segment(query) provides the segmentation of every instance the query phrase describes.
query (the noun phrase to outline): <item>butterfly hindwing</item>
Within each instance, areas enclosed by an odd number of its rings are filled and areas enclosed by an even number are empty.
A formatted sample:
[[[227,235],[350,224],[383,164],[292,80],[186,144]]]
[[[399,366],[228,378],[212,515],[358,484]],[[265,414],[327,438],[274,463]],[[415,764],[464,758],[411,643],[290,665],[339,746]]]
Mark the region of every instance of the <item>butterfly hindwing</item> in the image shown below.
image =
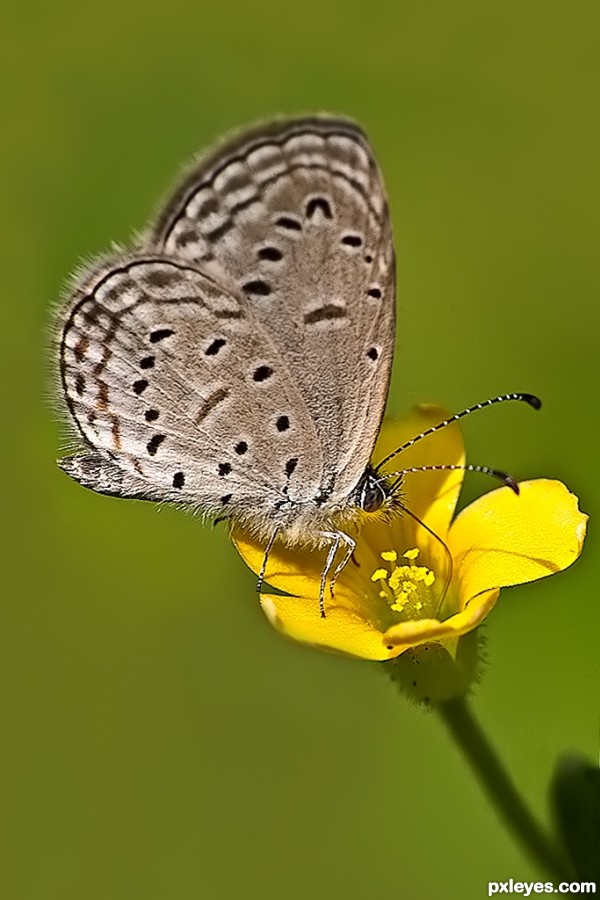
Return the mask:
[[[62,467],[79,482],[101,492],[150,499],[183,501],[211,511],[230,506],[261,508],[288,496],[302,500],[317,491],[322,477],[322,461],[313,422],[276,347],[255,318],[244,297],[229,293],[190,263],[152,254],[131,255],[103,263],[77,288],[65,315],[61,345],[61,368],[64,391],[73,420],[92,451],[63,461]]]

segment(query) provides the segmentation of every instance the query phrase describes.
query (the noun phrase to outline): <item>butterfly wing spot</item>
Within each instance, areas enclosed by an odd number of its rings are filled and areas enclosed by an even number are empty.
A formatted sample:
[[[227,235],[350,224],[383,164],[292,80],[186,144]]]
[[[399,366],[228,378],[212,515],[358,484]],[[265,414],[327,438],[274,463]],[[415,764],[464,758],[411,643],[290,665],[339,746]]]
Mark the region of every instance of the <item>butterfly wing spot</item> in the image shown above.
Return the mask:
[[[168,328],[161,328],[163,329],[158,329],[151,332],[149,339],[151,343],[156,343],[161,341],[173,335],[174,331]]]
[[[80,363],[82,362],[86,353],[89,348],[89,340],[83,335],[78,341],[73,349],[74,355],[77,362]]]
[[[262,382],[268,379],[274,374],[274,370],[270,367],[266,365],[261,365],[254,370],[252,378],[256,382]]]
[[[109,395],[108,388],[107,384],[103,381],[98,381],[97,384],[98,384],[97,405],[98,409],[104,411],[108,408]]]
[[[276,427],[278,432],[283,432],[289,429],[290,425],[290,421],[288,415],[280,415],[276,421]]]
[[[83,318],[86,325],[93,326],[97,322],[99,314],[99,307],[93,304],[89,304],[83,313]]]
[[[200,239],[199,231],[189,228],[181,231],[176,235],[175,240],[178,247],[183,250],[189,245],[198,243]]]
[[[228,495],[223,495],[220,499],[221,504],[223,505],[227,505],[231,500],[233,495],[231,494],[226,494]]]
[[[333,214],[330,200],[328,198],[321,196],[310,198],[306,205],[306,216],[308,219],[312,219],[316,216],[330,220],[333,218]]]
[[[270,246],[258,248],[257,255],[260,260],[274,262],[282,260],[284,254],[276,247]]]
[[[97,379],[101,375],[111,358],[112,352],[109,347],[104,347],[102,352],[102,356],[99,362],[96,363],[93,369],[93,374]]]
[[[185,482],[185,476],[183,472],[179,471],[174,474],[172,483],[174,488],[180,489],[184,486]]]
[[[285,468],[286,475],[289,479],[297,467],[298,461],[298,457],[293,457],[288,459],[286,463]]]
[[[242,287],[245,293],[249,295],[267,296],[271,293],[272,289],[268,283],[261,279],[256,279],[245,283]]]
[[[230,463],[227,462],[223,463],[218,463],[218,472],[219,476],[223,477],[231,473],[232,467]]]
[[[76,391],[79,396],[82,396],[85,391],[85,380],[84,376],[79,372],[76,377],[75,386]]]
[[[376,347],[371,347],[367,352],[366,356],[374,362],[378,359],[379,353],[379,352]]]
[[[152,408],[145,411],[144,417],[147,422],[151,422],[155,421],[159,418],[160,412],[156,409]]]
[[[240,455],[244,455],[248,449],[248,445],[246,441],[239,441],[235,446],[235,450],[236,454]]]
[[[188,214],[193,214],[196,218],[201,219],[207,218],[213,214],[219,212],[220,206],[217,196],[212,193],[209,196],[202,200],[195,213],[188,209]]]
[[[375,299],[379,300],[382,296],[382,290],[377,286],[372,286],[368,289],[367,293],[369,297]]]
[[[147,356],[140,360],[140,368],[145,369],[149,369],[154,368],[155,362],[155,356]]]
[[[362,236],[356,233],[349,233],[342,236],[340,243],[346,248],[356,249],[362,246],[363,240]]]
[[[132,388],[134,393],[139,396],[145,391],[148,386],[149,382],[145,379],[138,379],[133,383]]]
[[[163,434],[154,434],[146,446],[147,453],[151,456],[155,456],[159,447],[164,441],[166,436]]]
[[[370,253],[366,253],[368,254],[365,254],[364,259],[367,264],[369,264],[373,262],[373,257]]]
[[[288,215],[278,217],[275,223],[278,227],[290,232],[298,232],[302,231],[302,224],[299,220]]]
[[[227,341],[223,338],[217,338],[211,342],[211,343],[205,351],[205,355],[210,356],[215,355],[226,345]]]

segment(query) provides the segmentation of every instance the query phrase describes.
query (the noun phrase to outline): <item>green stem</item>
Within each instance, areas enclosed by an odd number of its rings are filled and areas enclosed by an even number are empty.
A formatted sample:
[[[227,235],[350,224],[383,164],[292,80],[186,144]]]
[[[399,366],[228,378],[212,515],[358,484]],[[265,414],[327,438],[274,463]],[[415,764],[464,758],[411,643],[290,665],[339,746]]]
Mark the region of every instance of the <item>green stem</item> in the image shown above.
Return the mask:
[[[559,880],[569,880],[571,874],[559,848],[546,836],[532,815],[488,741],[478,721],[466,699],[462,698],[438,704],[437,709],[449,732],[464,754],[483,789],[491,801],[499,818],[503,821],[528,855],[553,876]]]

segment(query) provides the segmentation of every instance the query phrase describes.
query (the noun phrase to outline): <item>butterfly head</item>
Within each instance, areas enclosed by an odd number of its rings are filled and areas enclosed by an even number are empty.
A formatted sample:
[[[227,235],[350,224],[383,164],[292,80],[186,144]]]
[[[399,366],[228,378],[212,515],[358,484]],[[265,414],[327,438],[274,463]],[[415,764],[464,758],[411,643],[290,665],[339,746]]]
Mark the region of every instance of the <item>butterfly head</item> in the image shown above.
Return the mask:
[[[356,505],[365,512],[370,514],[388,509],[397,503],[398,485],[391,482],[377,473],[372,467],[368,466],[356,487],[355,498]]]

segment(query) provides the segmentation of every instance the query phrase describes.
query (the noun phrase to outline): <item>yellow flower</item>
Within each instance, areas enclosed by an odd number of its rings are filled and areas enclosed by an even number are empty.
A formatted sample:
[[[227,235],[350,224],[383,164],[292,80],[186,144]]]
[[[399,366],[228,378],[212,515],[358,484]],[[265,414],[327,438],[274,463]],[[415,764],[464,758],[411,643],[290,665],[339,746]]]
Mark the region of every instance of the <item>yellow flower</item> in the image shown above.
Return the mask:
[[[319,587],[326,552],[286,546],[276,542],[268,558],[266,582],[288,595],[262,594],[260,602],[271,623],[288,637],[325,649],[369,660],[389,660],[412,648],[428,644],[441,645],[455,657],[459,637],[477,628],[496,603],[500,588],[532,581],[565,569],[580,555],[588,517],[578,511],[577,500],[561,482],[545,479],[521,482],[518,496],[506,486],[483,495],[453,519],[464,473],[459,470],[406,474],[402,488],[402,504],[442,540],[437,540],[408,514],[399,512],[386,521],[364,514],[354,555],[335,582],[334,597],[325,596],[326,618],[319,613]],[[464,447],[459,427],[455,423],[413,446],[391,463],[399,468],[440,463],[464,464]],[[384,424],[374,456],[375,462],[399,445],[447,417],[443,409],[431,405],[414,408],[403,420]],[[240,554],[254,572],[259,573],[266,549],[240,530],[234,530],[233,539]]]

